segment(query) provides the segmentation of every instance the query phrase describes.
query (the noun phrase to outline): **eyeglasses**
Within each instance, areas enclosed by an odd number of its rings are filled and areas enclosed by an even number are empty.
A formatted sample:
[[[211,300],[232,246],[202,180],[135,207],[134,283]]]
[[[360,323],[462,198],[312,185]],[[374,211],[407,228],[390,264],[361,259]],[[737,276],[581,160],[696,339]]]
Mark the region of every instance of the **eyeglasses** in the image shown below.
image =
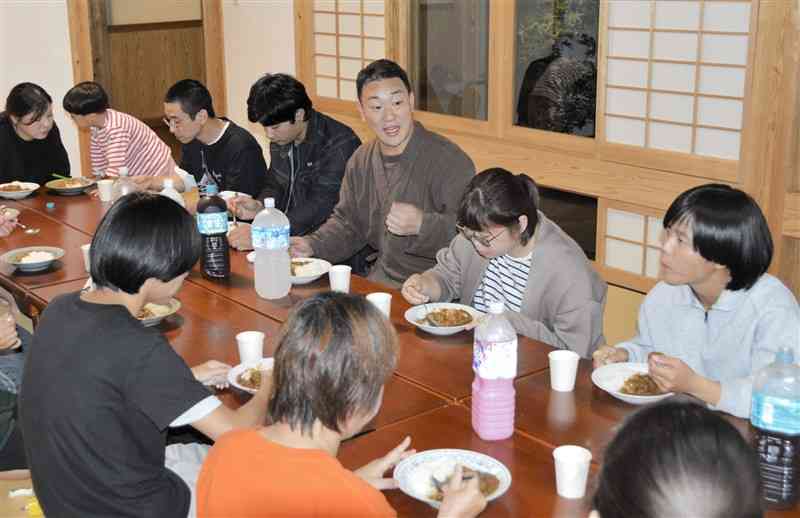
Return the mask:
[[[163,123],[169,128],[178,127],[180,127],[183,123],[187,122],[186,120],[178,119],[172,119],[162,118]]]
[[[470,241],[474,244],[479,244],[482,246],[487,248],[491,246],[491,243],[505,231],[508,229],[504,227],[494,234],[487,237],[480,236],[476,233],[465,227],[461,225],[457,225],[457,229],[466,239]]]

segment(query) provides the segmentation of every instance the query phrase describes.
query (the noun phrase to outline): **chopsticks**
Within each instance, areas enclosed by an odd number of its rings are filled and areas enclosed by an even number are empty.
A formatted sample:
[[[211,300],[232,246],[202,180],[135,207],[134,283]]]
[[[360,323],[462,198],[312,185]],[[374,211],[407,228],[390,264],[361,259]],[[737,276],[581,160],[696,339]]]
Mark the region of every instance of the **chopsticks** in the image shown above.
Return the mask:
[[[55,177],[55,178],[67,180],[71,179],[71,178],[66,176],[55,173],[52,173],[51,176]]]

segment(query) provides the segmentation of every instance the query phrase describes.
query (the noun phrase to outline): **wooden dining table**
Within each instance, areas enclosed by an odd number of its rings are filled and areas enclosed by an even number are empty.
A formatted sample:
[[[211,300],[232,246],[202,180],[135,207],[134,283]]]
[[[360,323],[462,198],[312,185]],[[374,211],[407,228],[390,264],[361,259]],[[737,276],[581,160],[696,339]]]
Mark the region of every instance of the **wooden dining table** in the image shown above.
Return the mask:
[[[482,441],[472,430],[470,414],[472,371],[472,332],[466,331],[445,338],[428,334],[403,318],[409,306],[399,291],[353,275],[350,292],[364,294],[378,291],[392,293],[391,320],[399,336],[400,352],[397,368],[386,384],[382,408],[363,434],[342,444],[339,457],[344,465],[353,469],[383,455],[409,435],[417,451],[439,448],[462,448],[490,455],[506,465],[514,478],[509,491],[488,505],[482,516],[586,517],[590,509],[591,490],[605,447],[624,418],[636,409],[615,399],[592,384],[590,361],[580,361],[575,390],[564,394],[550,390],[547,354],[554,349],[546,344],[519,336],[518,373],[515,380],[516,400],[515,432],[511,438],[500,441]],[[296,303],[329,289],[327,275],[310,284],[293,286],[288,296],[278,300],[262,300],[254,291],[254,270],[242,251],[231,251],[231,278],[221,281],[204,278],[196,266],[177,295],[181,310],[163,320],[157,327],[190,366],[212,359],[232,364],[239,363],[235,335],[243,330],[260,330],[266,334],[264,353],[272,356],[280,336],[281,326]],[[0,268],[0,284],[11,290],[25,308],[40,311],[56,296],[82,289],[88,280],[79,246],[88,242],[109,206],[88,195],[62,196],[40,191],[32,197],[4,204],[21,210],[20,221],[41,229],[37,236],[29,236],[18,230],[0,241],[3,251],[34,244],[60,246],[67,254],[50,270],[36,274],[20,274]],[[578,444],[593,451],[589,489],[585,498],[577,500],[562,499],[556,495],[552,449],[563,444]],[[434,516],[437,511],[397,490],[385,491],[385,496],[401,516]],[[228,405],[239,406],[250,396],[231,387],[217,393]],[[798,516],[797,510],[767,513],[769,517]],[[743,431],[747,430],[746,420],[726,417]]]

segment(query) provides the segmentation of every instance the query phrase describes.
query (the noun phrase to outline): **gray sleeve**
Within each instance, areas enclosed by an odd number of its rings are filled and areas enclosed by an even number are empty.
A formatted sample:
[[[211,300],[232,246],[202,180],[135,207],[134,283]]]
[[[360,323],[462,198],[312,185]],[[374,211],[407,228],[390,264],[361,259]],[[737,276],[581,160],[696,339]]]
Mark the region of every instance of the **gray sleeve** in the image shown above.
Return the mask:
[[[426,272],[433,276],[438,281],[441,292],[441,298],[435,302],[447,302],[461,298],[461,294],[463,258],[459,251],[463,246],[465,239],[458,234],[450,243],[448,247],[440,249],[436,255],[437,264]]]

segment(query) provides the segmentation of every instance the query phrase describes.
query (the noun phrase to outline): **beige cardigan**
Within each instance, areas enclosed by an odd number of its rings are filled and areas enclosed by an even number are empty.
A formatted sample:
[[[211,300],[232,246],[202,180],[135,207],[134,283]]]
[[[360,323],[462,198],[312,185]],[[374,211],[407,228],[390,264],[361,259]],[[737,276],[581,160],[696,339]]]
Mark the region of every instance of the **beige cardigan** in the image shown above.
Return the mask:
[[[580,247],[553,222],[539,212],[539,223],[532,252],[532,264],[523,297],[521,313],[507,310],[506,315],[518,333],[563,349],[571,349],[587,359],[600,345],[605,344],[602,328],[607,285],[592,268]],[[441,302],[459,299],[466,304],[471,304],[489,261],[478,254],[472,244],[461,235],[457,235],[448,246],[437,253],[437,265],[428,271],[437,279],[441,288]]]

